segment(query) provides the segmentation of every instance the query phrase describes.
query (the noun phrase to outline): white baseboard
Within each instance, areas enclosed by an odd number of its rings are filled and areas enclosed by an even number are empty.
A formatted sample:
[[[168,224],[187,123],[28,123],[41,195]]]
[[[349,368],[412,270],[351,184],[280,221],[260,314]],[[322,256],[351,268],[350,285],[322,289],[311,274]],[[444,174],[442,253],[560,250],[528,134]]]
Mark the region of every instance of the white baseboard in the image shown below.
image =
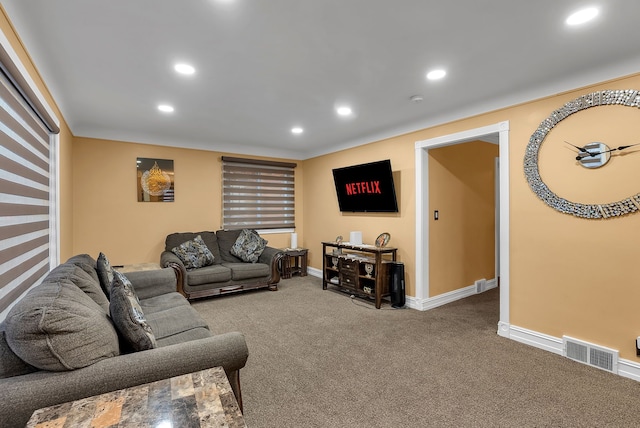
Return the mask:
[[[518,342],[522,343],[560,355],[563,355],[563,345],[562,338],[558,338],[534,331],[511,325],[509,327],[509,338]]]
[[[432,297],[423,299],[419,299],[412,297],[407,297],[407,306],[411,308],[423,311],[432,309],[473,295],[478,294],[475,285],[468,286]],[[486,291],[497,287],[497,279],[494,278],[486,281],[486,287],[484,291]]]
[[[455,290],[432,297],[423,300],[423,310],[427,310],[431,309],[448,304],[461,299],[477,294],[476,291],[475,285],[471,285],[466,287]]]
[[[312,276],[317,277],[321,279],[323,278],[322,271],[323,270],[311,267],[308,267],[307,269],[307,273]]]
[[[554,353],[561,356],[563,355],[563,343],[562,338],[555,337],[534,331],[504,323],[500,323],[498,334],[519,342],[525,344]],[[617,374],[622,377],[629,378],[640,382],[640,364],[634,361],[623,359],[618,359],[618,369]]]
[[[628,360],[622,359],[618,359],[618,375],[635,380],[636,381],[640,382],[640,364],[636,362]]]

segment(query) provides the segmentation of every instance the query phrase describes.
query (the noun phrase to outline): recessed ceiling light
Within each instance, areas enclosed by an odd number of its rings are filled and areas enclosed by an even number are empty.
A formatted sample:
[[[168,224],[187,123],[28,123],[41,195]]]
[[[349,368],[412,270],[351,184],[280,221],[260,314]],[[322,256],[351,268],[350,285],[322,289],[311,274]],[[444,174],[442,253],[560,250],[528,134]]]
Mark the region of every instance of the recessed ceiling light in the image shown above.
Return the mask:
[[[441,79],[446,76],[446,71],[443,69],[435,69],[433,70],[428,72],[426,76],[427,80],[436,80]]]
[[[352,110],[350,107],[346,106],[340,106],[336,108],[336,110],[337,114],[344,117],[344,116],[348,116],[352,114]]]
[[[167,113],[170,113],[174,111],[174,107],[166,104],[161,104],[157,107],[159,111]]]
[[[586,8],[578,11],[572,14],[566,19],[565,23],[570,26],[573,26],[583,24],[592,20],[599,14],[599,10],[595,7],[589,7],[591,8]]]
[[[293,127],[291,130],[292,133],[295,134],[302,134],[304,132],[303,128],[299,127]]]
[[[188,64],[182,63],[179,63],[175,64],[174,69],[175,71],[181,74],[187,75],[191,75],[195,73],[195,68],[192,66]]]

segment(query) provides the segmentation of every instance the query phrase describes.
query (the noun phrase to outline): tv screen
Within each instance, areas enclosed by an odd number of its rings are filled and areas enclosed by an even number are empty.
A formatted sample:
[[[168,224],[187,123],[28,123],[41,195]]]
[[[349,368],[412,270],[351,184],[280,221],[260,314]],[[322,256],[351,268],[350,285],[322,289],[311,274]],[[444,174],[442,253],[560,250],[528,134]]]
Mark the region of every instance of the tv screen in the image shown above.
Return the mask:
[[[390,160],[381,161],[333,169],[333,173],[340,212],[398,212],[396,196]]]

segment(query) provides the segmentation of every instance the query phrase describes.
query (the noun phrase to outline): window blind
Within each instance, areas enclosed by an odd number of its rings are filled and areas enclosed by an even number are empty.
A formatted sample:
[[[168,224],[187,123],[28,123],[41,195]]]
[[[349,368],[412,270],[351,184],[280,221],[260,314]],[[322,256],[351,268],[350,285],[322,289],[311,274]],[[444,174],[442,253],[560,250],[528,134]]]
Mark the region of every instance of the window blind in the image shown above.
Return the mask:
[[[55,217],[51,187],[55,181],[52,176],[52,148],[50,144],[52,140],[50,131],[5,74],[0,73],[0,312],[4,311],[8,306],[33,285],[40,281],[50,269],[51,239]]]
[[[295,163],[274,162],[230,157],[224,156],[222,160],[223,164],[222,173],[223,193],[223,229],[239,229],[243,228],[258,229],[291,229],[295,227]]]

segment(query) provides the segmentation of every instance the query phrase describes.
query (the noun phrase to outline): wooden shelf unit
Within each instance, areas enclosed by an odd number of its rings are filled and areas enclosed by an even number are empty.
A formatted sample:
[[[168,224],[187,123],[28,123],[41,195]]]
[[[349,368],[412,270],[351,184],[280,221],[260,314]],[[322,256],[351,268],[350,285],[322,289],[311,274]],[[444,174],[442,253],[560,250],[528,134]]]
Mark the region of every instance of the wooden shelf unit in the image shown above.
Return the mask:
[[[323,248],[323,289],[327,289],[329,284],[349,291],[354,294],[374,296],[376,309],[381,307],[382,298],[389,295],[389,283],[385,261],[396,261],[397,253],[397,248],[387,247],[376,247],[372,245],[352,245],[348,243],[322,242]],[[366,271],[367,264],[373,267],[371,274]],[[333,254],[336,249],[341,254]]]

